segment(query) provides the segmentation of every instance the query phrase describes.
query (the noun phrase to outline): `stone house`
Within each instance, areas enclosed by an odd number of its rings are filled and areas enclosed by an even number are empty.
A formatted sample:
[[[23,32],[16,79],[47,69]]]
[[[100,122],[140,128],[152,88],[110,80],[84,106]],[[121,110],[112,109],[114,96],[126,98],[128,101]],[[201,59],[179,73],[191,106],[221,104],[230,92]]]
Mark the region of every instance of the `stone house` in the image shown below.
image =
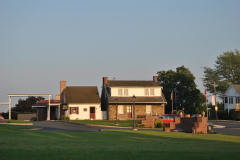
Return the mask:
[[[157,80],[157,76],[153,76],[153,81],[141,81],[119,80],[108,80],[108,77],[103,77],[103,81],[101,99],[101,105],[102,111],[107,111],[107,120],[116,120],[116,111],[117,113],[117,119],[122,120],[129,120],[133,119],[133,103],[134,105],[132,98],[134,94],[136,98],[135,103],[135,118],[140,119],[146,116],[155,115],[159,116],[165,113],[165,106],[167,102],[162,92],[163,87],[159,86]]]

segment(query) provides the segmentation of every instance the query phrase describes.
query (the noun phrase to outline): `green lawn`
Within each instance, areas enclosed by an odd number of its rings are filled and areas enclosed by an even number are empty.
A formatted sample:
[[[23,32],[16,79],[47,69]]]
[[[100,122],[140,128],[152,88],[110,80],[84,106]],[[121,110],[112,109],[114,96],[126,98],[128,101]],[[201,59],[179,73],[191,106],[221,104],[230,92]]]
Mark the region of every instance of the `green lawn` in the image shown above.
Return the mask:
[[[75,122],[79,123],[88,124],[103,125],[111,126],[122,127],[133,127],[133,120],[122,120],[120,121],[119,119],[118,124],[120,125],[115,125],[115,121],[103,120],[73,120],[70,122]],[[136,120],[135,123],[136,124],[141,122],[141,120]]]
[[[104,159],[154,159],[210,159],[208,160],[217,159],[239,159],[240,137],[238,136],[232,136],[216,134],[198,134],[180,133],[157,131],[149,131],[115,130],[109,129],[102,132],[53,132],[22,130],[33,127],[27,126],[0,125],[0,153],[1,159],[51,159],[97,159],[95,160]]]
[[[7,123],[29,123],[31,122],[20,120],[8,120]]]

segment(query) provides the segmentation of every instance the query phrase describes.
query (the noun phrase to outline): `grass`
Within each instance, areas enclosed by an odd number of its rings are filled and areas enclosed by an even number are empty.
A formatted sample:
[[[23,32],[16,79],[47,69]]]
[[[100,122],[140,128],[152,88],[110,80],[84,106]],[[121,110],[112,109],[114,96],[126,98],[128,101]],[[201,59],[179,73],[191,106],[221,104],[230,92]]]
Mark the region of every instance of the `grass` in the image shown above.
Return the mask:
[[[8,120],[7,123],[29,123],[31,122],[20,120]]]
[[[216,159],[239,159],[240,136],[235,136],[216,134],[195,134],[154,131],[146,131],[140,130],[136,131],[128,130],[115,130],[109,129],[102,132],[53,132],[37,131],[23,130],[21,129],[33,128],[29,126],[20,126],[0,125],[0,151],[1,159],[25,159],[23,160],[32,159],[81,159],[122,159],[126,160],[141,159]]]
[[[118,120],[118,124],[120,125],[115,125],[115,121],[101,120],[72,120],[71,122],[81,123],[86,124],[103,125],[111,126],[122,127],[133,127],[133,120]],[[140,120],[136,120],[135,123],[136,124],[140,123],[142,121]]]

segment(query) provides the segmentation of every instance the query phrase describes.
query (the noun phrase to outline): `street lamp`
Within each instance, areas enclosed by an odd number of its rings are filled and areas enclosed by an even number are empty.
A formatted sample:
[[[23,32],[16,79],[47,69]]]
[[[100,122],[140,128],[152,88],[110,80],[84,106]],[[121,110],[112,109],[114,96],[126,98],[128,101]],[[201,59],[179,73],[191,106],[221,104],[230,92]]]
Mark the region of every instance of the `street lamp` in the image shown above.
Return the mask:
[[[117,105],[118,99],[116,97],[115,101],[116,105],[116,118],[115,125],[119,125],[117,121],[118,106]]]
[[[135,126],[135,104],[136,98],[134,94],[132,98],[133,104],[133,118],[134,116],[133,125],[133,130],[137,130]]]

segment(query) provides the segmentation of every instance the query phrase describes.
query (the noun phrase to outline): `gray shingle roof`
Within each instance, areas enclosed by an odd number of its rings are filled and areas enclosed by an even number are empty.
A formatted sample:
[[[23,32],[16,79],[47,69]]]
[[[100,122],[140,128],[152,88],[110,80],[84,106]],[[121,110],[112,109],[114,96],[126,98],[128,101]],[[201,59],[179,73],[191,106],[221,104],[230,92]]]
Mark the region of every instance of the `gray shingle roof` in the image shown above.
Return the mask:
[[[111,87],[116,86],[158,86],[160,85],[156,82],[150,81],[121,81],[115,80],[113,81],[109,80],[107,84],[104,85],[109,86],[113,86]]]
[[[167,103],[167,102],[164,95],[160,96],[148,97],[145,96],[141,97],[136,97],[135,103]],[[115,103],[115,100],[117,97],[118,103],[133,103],[132,98],[133,97],[121,97],[111,96],[108,94],[109,99],[109,103]]]
[[[64,90],[66,103],[100,103],[99,93],[98,92],[98,88],[95,86],[77,86],[69,87],[67,86]]]

